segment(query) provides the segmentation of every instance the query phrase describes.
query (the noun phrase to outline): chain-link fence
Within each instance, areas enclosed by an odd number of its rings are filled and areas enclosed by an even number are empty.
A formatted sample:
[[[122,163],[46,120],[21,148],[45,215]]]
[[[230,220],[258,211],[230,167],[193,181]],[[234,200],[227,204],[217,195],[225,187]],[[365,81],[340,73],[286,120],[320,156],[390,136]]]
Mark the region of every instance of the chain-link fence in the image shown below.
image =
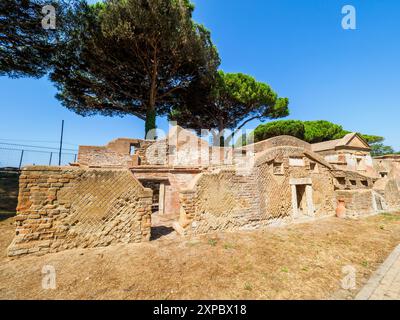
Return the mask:
[[[12,148],[5,147],[0,145],[0,168],[8,167],[15,168],[21,168],[28,165],[59,165],[59,152],[55,151],[39,150]],[[61,165],[67,165],[70,163],[76,162],[77,157],[77,153],[67,152],[61,152]]]

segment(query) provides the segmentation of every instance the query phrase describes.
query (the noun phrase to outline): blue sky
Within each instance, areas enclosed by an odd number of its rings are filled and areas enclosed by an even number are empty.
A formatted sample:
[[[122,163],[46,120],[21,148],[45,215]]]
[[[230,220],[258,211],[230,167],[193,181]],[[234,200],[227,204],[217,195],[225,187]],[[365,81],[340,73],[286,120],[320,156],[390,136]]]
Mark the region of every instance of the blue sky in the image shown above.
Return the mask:
[[[195,20],[204,24],[212,31],[212,37],[219,50],[222,61],[221,69],[227,72],[241,72],[250,74],[267,83],[280,95],[290,98],[290,119],[311,120],[325,119],[340,124],[347,130],[386,136],[386,143],[400,150],[400,132],[399,128],[400,110],[400,41],[400,2],[395,0],[365,0],[361,1],[311,0],[195,0]],[[47,79],[10,79],[0,76],[0,114],[1,118],[0,133],[0,142],[15,142],[30,144],[51,145],[58,140],[61,120],[65,120],[65,148],[73,148],[77,145],[102,145],[117,137],[143,137],[144,122],[134,117],[112,118],[98,116],[83,118],[63,108],[54,97],[56,90]],[[341,25],[341,8],[348,3],[357,9],[357,30],[342,30]],[[168,128],[165,119],[158,119],[158,126],[163,129]],[[253,128],[259,124],[253,120],[246,128]]]

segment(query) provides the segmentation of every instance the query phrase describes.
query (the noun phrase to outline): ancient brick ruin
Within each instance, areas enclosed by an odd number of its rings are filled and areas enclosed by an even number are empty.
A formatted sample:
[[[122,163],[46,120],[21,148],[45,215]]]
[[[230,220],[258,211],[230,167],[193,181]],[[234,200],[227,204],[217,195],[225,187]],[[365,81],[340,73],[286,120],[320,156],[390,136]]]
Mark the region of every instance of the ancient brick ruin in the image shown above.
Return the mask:
[[[192,133],[175,126],[165,139],[155,141],[134,139],[116,139],[104,147],[80,146],[78,162],[68,167],[25,167],[21,173],[16,235],[8,251],[10,257],[33,253],[40,254],[78,247],[82,248],[149,241],[155,229],[172,231],[182,236],[210,233],[218,231],[248,230],[258,228],[275,223],[311,220],[317,217],[331,216],[337,213],[349,217],[400,209],[400,157],[391,156],[371,158],[369,145],[356,133],[349,134],[342,139],[315,144],[310,144],[290,136],[280,136],[241,148],[227,148],[213,147]]]

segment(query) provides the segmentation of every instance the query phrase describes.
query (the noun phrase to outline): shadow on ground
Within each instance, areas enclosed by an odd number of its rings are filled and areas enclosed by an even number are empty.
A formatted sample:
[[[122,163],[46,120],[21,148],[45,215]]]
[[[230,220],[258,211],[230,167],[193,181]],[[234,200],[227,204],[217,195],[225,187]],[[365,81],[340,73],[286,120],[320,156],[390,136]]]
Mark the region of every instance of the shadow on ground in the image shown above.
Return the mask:
[[[4,220],[13,216],[15,216],[15,213],[18,201],[19,176],[19,172],[0,170],[0,221]]]
[[[174,230],[172,227],[162,226],[156,226],[151,228],[151,236],[150,240],[156,240],[168,235],[175,231]]]
[[[11,218],[16,216],[16,213],[14,212],[10,212],[12,213],[0,213],[0,222]]]

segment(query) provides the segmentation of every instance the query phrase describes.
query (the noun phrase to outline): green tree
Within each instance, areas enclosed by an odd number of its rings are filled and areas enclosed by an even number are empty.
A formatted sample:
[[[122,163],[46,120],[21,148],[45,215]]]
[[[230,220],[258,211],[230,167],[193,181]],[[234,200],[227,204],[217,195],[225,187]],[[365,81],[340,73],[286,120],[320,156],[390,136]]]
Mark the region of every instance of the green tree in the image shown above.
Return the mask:
[[[304,140],[310,143],[314,143],[326,141],[336,139],[342,138],[345,134],[342,126],[323,120],[317,121],[307,121],[303,122],[305,129]]]
[[[32,0],[2,0],[0,3],[0,76],[8,76],[13,78],[24,77],[40,77],[46,74],[51,66],[52,60],[60,40],[60,33],[65,23],[64,17],[67,11],[74,6],[75,1],[66,2],[62,1]],[[46,16],[41,12],[45,5],[52,5],[56,10],[56,29],[44,29],[42,25],[42,19]]]
[[[371,146],[371,155],[374,156],[380,156],[390,154],[394,154],[395,152],[393,148],[389,146],[384,145],[383,143],[376,143],[372,145]]]
[[[218,129],[220,135],[225,129],[233,130],[234,133],[242,128],[249,122],[256,119],[263,120],[283,117],[289,115],[288,104],[289,102],[287,98],[280,98],[267,84],[257,81],[251,76],[240,73],[226,73],[219,71],[211,81],[196,86],[197,94],[193,92],[186,97],[186,104],[177,107],[170,113],[170,119],[176,121],[181,125],[188,128],[197,129]],[[225,139],[220,136],[220,145],[229,144],[234,135],[232,134]]]
[[[302,121],[294,120],[278,120],[280,121],[275,121],[268,123],[260,125],[254,130],[254,142],[258,142],[264,140],[277,136],[284,135],[289,135],[304,140],[305,132],[305,127]]]
[[[99,113],[105,115],[134,115],[145,121],[145,130],[146,134],[156,126],[156,116],[169,113],[173,105],[178,104],[184,93],[199,78],[205,79],[215,73],[219,63],[218,53],[211,41],[209,32],[201,25],[194,23],[192,19],[193,5],[187,0],[108,0],[94,6],[82,5],[73,18],[75,28],[71,28],[66,34],[68,41],[58,53],[51,79],[56,85],[59,92],[57,96],[64,106],[84,116]]]
[[[343,138],[347,134],[351,131],[344,130],[342,126],[324,120],[314,121],[305,121],[305,122],[294,120],[281,120],[259,125],[253,132],[254,136],[254,142],[258,142],[275,136],[284,135],[290,135],[310,143],[315,143]],[[374,135],[360,134],[371,147],[371,154],[375,156],[387,154],[393,154],[394,152],[393,148],[382,143],[384,141],[384,137]],[[238,141],[238,145],[239,145],[244,142]]]
[[[367,142],[371,145],[372,144],[377,144],[382,142],[386,139],[385,138],[380,136],[370,135],[361,134],[361,135],[366,142]]]

